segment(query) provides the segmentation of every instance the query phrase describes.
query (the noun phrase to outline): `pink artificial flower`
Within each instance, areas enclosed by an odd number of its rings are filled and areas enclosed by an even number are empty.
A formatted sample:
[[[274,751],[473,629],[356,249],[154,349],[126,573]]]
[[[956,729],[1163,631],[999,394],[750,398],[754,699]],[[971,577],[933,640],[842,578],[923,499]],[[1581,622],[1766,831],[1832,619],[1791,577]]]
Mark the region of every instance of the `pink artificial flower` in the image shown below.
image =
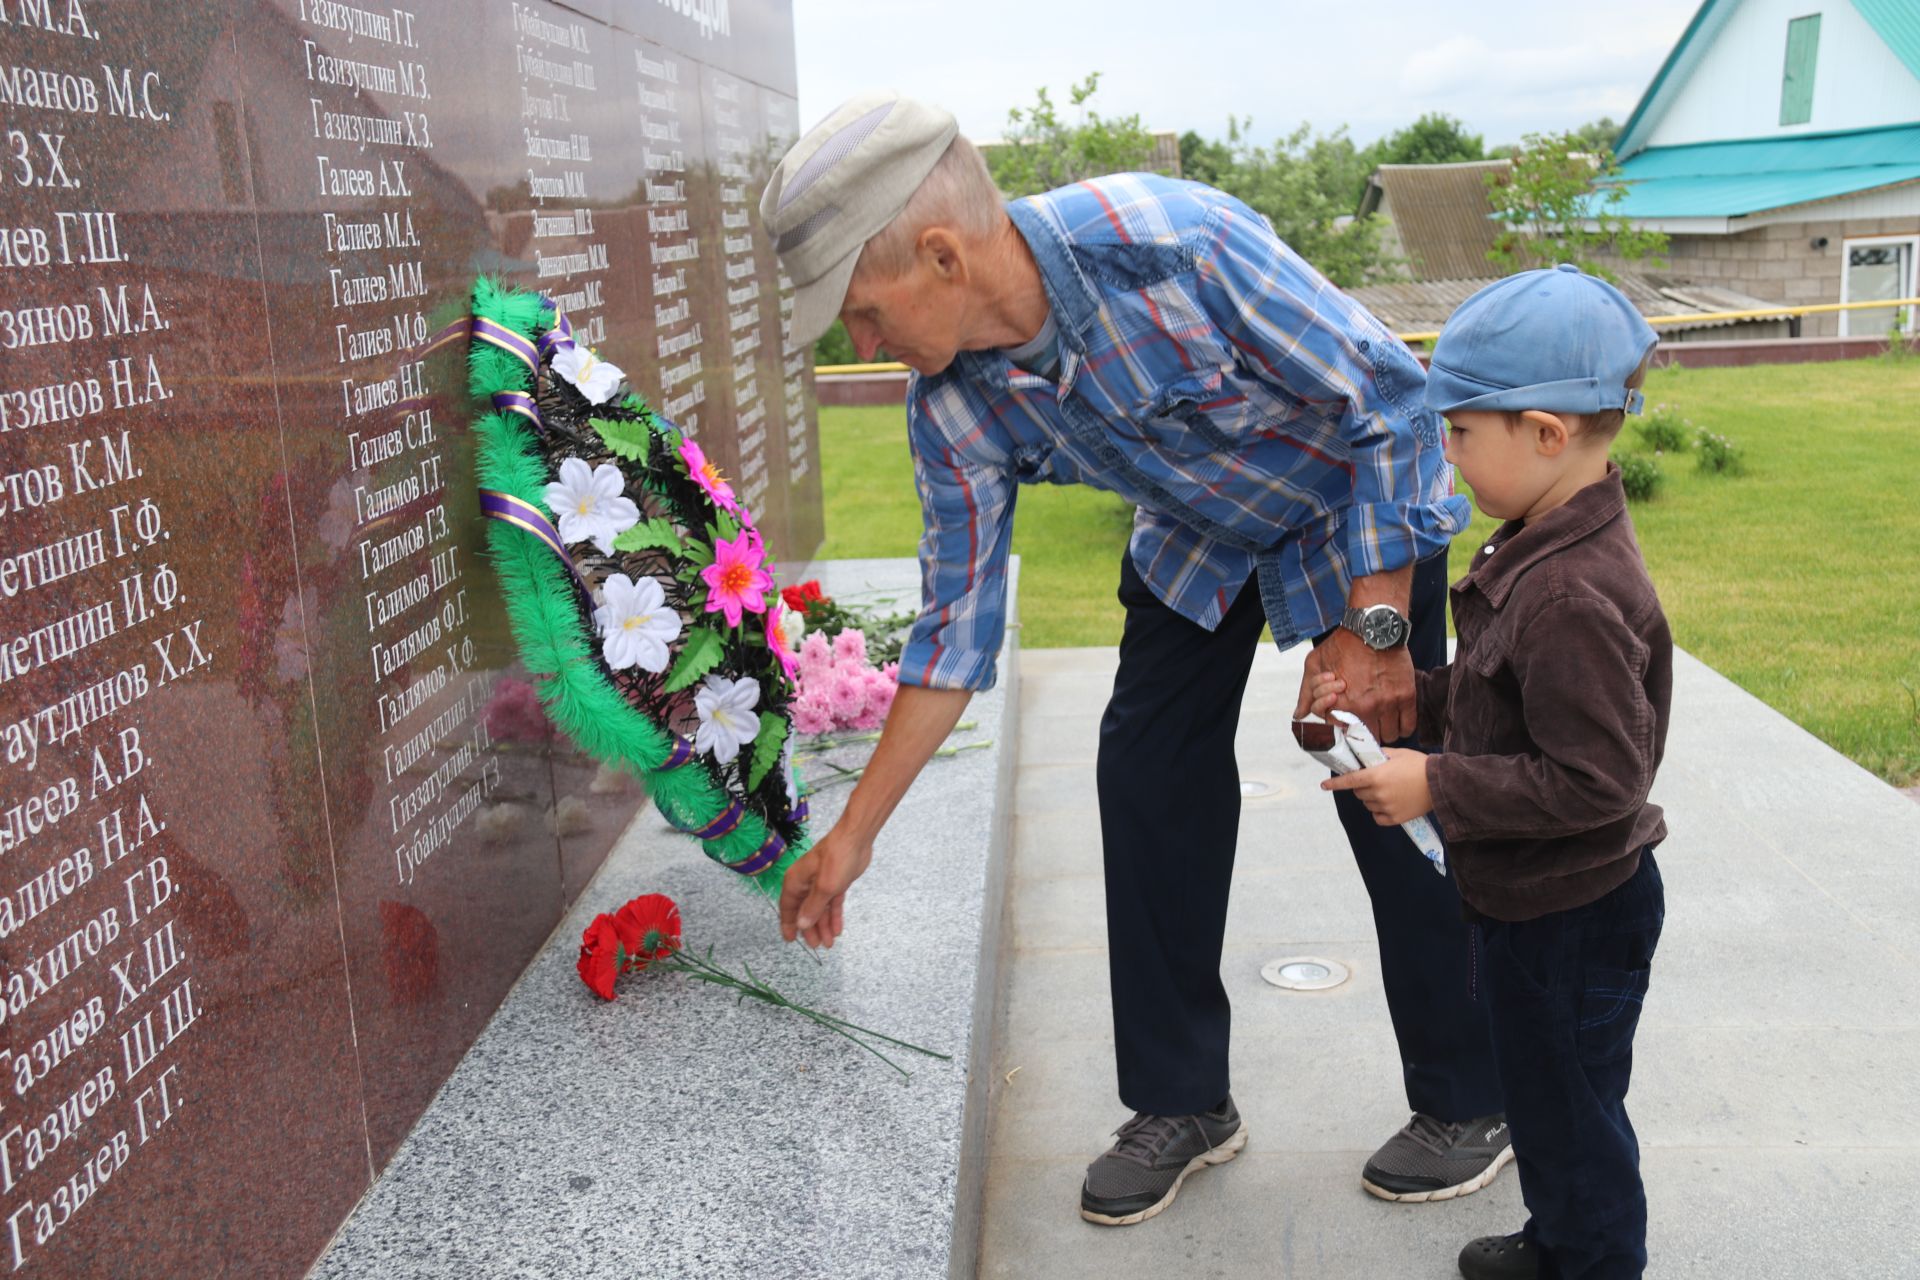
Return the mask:
[[[708,459],[699,445],[690,439],[683,439],[680,449],[680,455],[688,470],[689,475],[719,508],[732,513],[740,510],[733,491],[716,466]],[[759,535],[753,534],[757,544]]]
[[[832,712],[824,695],[817,689],[808,689],[802,691],[793,703],[793,722],[795,730],[800,733],[810,735],[828,732],[833,726]]]
[[[856,628],[848,627],[833,638],[833,651],[836,664],[863,665],[866,660],[866,638],[863,632]]]
[[[700,570],[700,576],[710,590],[705,606],[705,612],[722,612],[729,626],[738,627],[741,623],[743,610],[762,614],[766,608],[765,594],[772,589],[773,579],[761,566],[761,559],[747,543],[747,538],[743,535],[733,540],[716,539],[714,562]]]
[[[796,657],[788,646],[782,625],[782,605],[776,595],[766,603],[766,640],[789,682],[797,682],[798,675]]]

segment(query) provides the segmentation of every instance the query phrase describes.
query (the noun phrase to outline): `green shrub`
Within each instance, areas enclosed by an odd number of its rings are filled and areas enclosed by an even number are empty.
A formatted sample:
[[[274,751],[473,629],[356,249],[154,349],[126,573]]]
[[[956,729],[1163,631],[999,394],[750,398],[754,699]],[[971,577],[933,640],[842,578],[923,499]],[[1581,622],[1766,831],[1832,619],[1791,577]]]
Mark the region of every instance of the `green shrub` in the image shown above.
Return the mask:
[[[1664,477],[1657,460],[1644,454],[1627,454],[1613,458],[1620,468],[1623,486],[1627,499],[1634,502],[1650,501],[1656,496],[1664,481]]]
[[[1909,331],[1908,316],[1906,312],[1896,312],[1887,335],[1888,348],[1883,357],[1891,363],[1902,363],[1914,356],[1915,352],[1912,345],[1913,333]]]
[[[1657,453],[1675,453],[1683,451],[1689,446],[1693,433],[1692,425],[1670,405],[1662,404],[1651,407],[1635,428],[1643,444]]]
[[[1696,456],[1699,469],[1707,472],[1738,476],[1744,469],[1744,458],[1742,450],[1726,436],[1703,429],[1698,434],[1696,440]]]

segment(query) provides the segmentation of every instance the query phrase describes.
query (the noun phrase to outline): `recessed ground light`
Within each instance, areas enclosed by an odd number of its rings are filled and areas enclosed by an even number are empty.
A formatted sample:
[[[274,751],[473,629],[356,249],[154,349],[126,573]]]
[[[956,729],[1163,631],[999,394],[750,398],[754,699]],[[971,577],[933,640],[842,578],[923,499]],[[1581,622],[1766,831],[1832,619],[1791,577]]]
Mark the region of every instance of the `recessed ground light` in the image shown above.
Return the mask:
[[[1326,958],[1306,956],[1276,958],[1262,967],[1262,976],[1268,983],[1287,990],[1306,991],[1326,990],[1344,983],[1350,975],[1349,968],[1340,962]]]
[[[1243,779],[1239,785],[1243,798],[1259,798],[1273,795],[1275,790],[1272,784],[1254,779]]]

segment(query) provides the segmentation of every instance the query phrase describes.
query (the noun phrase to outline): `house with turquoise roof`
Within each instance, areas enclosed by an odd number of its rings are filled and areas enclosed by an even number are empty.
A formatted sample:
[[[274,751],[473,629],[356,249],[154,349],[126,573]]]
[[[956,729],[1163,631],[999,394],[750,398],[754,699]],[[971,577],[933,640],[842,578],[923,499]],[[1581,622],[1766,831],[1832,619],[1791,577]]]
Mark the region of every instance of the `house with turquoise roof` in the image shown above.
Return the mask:
[[[1670,236],[1668,259],[1672,274],[1784,305],[1913,298],[1920,288],[1920,0],[1705,0],[1638,103],[1615,143],[1626,193],[1612,211]],[[1806,317],[1800,331],[1807,335],[1884,335],[1899,310],[1892,307]],[[1916,327],[1910,313],[1901,320],[1908,333]]]

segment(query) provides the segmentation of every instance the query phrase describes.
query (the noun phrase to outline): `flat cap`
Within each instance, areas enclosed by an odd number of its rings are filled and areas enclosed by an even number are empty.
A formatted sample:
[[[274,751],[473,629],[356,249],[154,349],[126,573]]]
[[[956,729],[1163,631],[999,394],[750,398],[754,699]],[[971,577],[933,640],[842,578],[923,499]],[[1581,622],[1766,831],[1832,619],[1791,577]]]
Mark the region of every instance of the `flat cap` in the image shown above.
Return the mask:
[[[762,223],[796,289],[791,339],[795,345],[810,345],[825,333],[839,313],[862,247],[898,216],[957,135],[957,123],[950,113],[887,90],[862,94],[842,104],[794,144],[779,163],[761,198]]]

